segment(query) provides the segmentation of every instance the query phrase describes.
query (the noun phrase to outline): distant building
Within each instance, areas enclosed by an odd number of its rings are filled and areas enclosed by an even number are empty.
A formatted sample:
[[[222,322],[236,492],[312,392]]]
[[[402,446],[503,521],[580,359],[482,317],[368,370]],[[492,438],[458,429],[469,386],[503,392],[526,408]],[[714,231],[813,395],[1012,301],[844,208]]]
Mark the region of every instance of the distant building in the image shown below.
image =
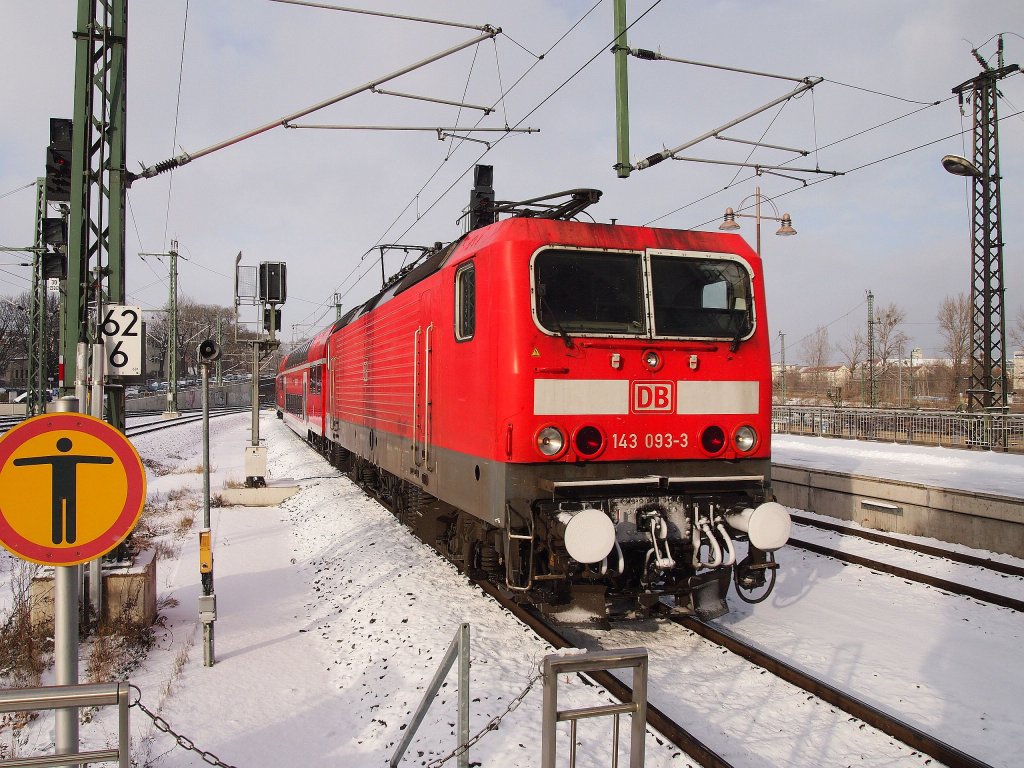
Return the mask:
[[[4,378],[8,387],[18,389],[27,389],[28,385],[29,366],[27,356],[11,357],[4,373]]]

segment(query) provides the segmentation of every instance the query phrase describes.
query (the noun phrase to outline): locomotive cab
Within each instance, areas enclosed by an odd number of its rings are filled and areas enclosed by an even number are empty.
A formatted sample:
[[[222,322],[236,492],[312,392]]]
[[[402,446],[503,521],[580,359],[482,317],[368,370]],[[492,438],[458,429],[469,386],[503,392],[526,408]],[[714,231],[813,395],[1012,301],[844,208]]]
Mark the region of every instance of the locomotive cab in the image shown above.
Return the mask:
[[[352,309],[281,369],[286,422],[302,407],[301,430],[331,461],[377,493],[427,542],[460,565],[564,620],[611,615],[642,616],[667,607],[711,618],[724,614],[731,581],[743,599],[764,599],[775,582],[774,551],[788,539],[789,517],[772,499],[770,477],[771,372],[761,262],[738,235],[572,222],[579,205],[567,203],[550,212],[521,213],[472,230],[450,246],[435,246],[364,305]],[[596,199],[590,190],[572,191],[576,202]]]

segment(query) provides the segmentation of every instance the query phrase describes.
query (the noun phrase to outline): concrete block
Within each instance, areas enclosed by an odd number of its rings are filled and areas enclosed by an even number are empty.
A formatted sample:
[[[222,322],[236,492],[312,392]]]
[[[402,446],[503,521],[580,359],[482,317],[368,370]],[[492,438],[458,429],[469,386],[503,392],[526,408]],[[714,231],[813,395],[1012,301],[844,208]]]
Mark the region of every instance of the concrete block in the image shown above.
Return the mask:
[[[148,626],[156,620],[156,560],[154,551],[147,550],[136,557],[131,567],[119,567],[103,568],[102,573],[104,584],[104,619],[108,621],[128,620],[134,623]],[[34,577],[30,586],[31,618],[33,625],[53,626],[55,598],[54,569],[46,568]],[[86,572],[82,594],[88,595],[88,573]]]

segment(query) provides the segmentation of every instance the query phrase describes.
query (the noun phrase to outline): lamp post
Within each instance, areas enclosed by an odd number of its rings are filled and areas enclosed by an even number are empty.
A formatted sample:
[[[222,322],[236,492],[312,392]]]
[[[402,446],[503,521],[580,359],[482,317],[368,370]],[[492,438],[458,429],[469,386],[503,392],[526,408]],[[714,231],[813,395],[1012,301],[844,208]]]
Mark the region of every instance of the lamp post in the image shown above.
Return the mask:
[[[752,218],[756,220],[756,254],[761,257],[761,219],[767,219],[779,222],[781,227],[774,233],[778,236],[789,236],[796,235],[797,231],[792,227],[792,219],[788,213],[784,213],[780,216],[777,208],[771,198],[761,195],[759,185],[753,194],[755,210],[754,214],[737,213],[733,208],[727,207],[724,214],[723,223],[719,225],[719,229],[725,231],[732,231],[740,229],[740,224],[736,221],[736,217]],[[773,209],[774,216],[762,215],[761,208],[762,199]],[[739,206],[741,210],[745,207],[750,196],[742,200]]]

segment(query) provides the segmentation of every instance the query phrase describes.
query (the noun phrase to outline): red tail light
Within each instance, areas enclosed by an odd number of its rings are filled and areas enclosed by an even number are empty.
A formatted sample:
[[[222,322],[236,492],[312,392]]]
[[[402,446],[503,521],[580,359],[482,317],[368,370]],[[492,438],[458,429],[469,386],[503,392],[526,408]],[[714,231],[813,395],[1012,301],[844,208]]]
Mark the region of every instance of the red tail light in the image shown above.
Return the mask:
[[[592,426],[585,426],[578,430],[575,436],[574,445],[577,452],[581,455],[589,457],[596,455],[604,448],[604,437],[600,430]]]
[[[724,449],[726,442],[726,436],[722,428],[715,426],[709,426],[701,433],[701,445],[705,452],[712,455],[720,452]]]

